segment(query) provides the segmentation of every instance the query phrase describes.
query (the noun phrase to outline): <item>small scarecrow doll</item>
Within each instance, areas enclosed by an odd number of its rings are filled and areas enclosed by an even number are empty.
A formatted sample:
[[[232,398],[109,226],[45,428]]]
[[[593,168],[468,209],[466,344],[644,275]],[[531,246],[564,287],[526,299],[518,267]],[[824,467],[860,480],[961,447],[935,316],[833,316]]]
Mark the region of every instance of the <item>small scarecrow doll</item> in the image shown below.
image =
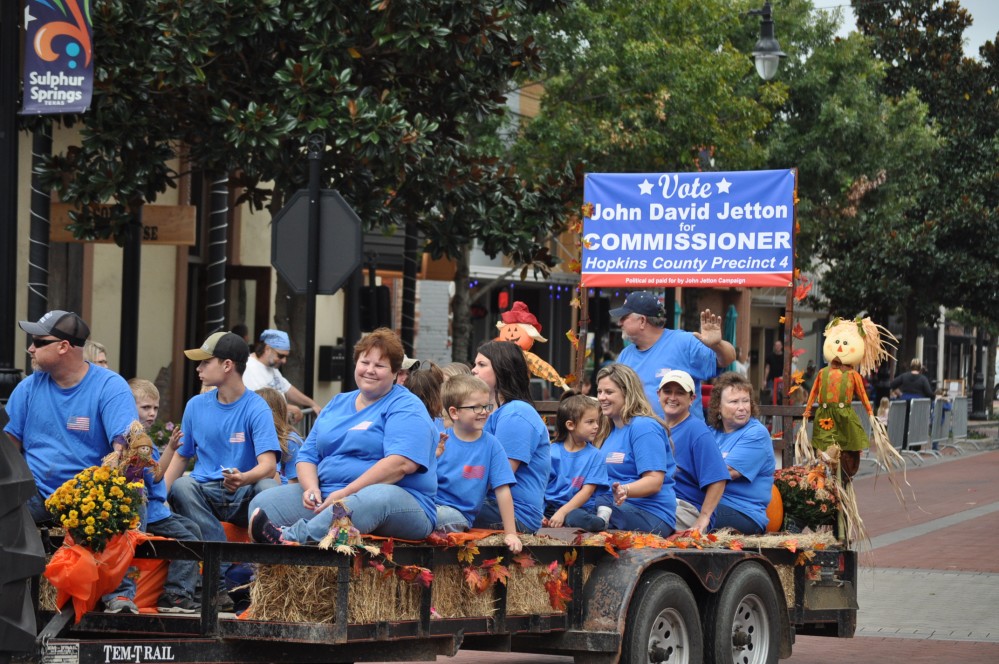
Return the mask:
[[[501,321],[496,324],[499,331],[495,341],[510,341],[521,347],[530,373],[535,376],[550,382],[564,390],[570,390],[569,386],[555,369],[548,363],[535,354],[531,350],[535,342],[547,343],[547,339],[540,335],[541,326],[537,319],[523,302],[514,302],[510,310],[501,314]]]
[[[833,456],[838,453],[840,466],[847,480],[858,472],[861,451],[869,447],[869,441],[859,417],[850,404],[856,397],[860,400],[872,423],[872,437],[876,447],[883,445],[891,447],[883,426],[874,415],[864,387],[863,376],[867,376],[882,362],[891,357],[886,347],[896,340],[892,334],[868,318],[849,320],[836,318],[826,327],[823,354],[828,364],[818,372],[806,402],[804,415],[805,423],[811,417],[814,409],[815,420],[811,446],[824,453],[836,445]],[[796,450],[807,457],[810,450]]]
[[[354,527],[350,517],[350,512],[340,500],[330,506],[333,518],[328,532],[319,543],[319,548],[330,549],[349,555],[353,555],[357,546],[361,546],[363,542],[359,531]]]
[[[151,468],[155,471],[158,465],[153,456],[153,443],[140,422],[134,421],[125,437],[128,446],[107,455],[102,462],[103,466],[116,469],[131,483],[144,481],[144,472],[145,468]]]

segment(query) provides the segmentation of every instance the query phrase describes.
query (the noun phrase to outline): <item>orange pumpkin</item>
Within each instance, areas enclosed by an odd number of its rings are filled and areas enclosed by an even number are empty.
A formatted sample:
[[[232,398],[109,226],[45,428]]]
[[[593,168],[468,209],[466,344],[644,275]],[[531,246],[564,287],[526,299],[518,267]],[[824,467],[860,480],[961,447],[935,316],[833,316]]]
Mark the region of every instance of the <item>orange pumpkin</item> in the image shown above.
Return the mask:
[[[766,528],[766,532],[777,532],[782,529],[784,514],[784,510],[781,496],[776,485],[772,486],[772,497],[766,511],[767,516],[769,521]]]

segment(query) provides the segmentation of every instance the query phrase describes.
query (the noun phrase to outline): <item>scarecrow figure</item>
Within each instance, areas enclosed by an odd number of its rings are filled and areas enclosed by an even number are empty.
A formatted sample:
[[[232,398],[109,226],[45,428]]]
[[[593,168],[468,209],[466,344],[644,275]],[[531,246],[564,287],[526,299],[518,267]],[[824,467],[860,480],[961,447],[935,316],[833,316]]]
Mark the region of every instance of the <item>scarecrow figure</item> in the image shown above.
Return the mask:
[[[522,349],[530,374],[550,382],[564,390],[570,390],[569,386],[555,369],[548,363],[535,354],[531,350],[535,342],[547,343],[547,339],[540,335],[541,326],[537,319],[528,309],[527,305],[520,301],[514,302],[511,309],[501,314],[501,321],[496,324],[499,331],[496,341],[508,341],[516,344]]]
[[[144,482],[144,468],[151,468],[155,471],[158,465],[153,456],[153,443],[140,422],[134,421],[125,437],[129,447],[117,450],[107,455],[102,461],[102,465],[118,470],[130,482]]]
[[[811,446],[825,454],[834,445],[838,450],[840,466],[846,479],[855,475],[859,468],[861,451],[869,447],[869,441],[858,415],[850,404],[858,397],[872,422],[872,437],[876,447],[890,444],[883,426],[875,417],[864,386],[863,377],[868,375],[882,362],[891,357],[885,346],[896,340],[892,334],[868,318],[849,320],[836,318],[826,327],[823,354],[828,364],[817,373],[805,405],[804,419],[806,423],[814,411],[815,417]],[[824,454],[829,458],[836,455]]]
[[[354,527],[350,517],[350,512],[340,500],[330,506],[333,518],[328,532],[320,542],[318,546],[323,549],[329,549],[352,556],[355,551],[354,547],[359,546],[363,543],[359,531]]]

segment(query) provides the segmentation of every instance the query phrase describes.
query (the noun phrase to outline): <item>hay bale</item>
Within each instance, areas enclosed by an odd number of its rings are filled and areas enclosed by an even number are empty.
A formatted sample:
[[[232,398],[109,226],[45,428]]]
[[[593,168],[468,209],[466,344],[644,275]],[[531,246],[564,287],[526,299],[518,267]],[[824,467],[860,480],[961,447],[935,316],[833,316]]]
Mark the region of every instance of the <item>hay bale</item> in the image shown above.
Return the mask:
[[[275,565],[258,565],[254,579],[250,584],[250,597],[254,619],[289,622],[334,623],[336,619],[338,570],[332,567]],[[351,575],[348,602],[348,622],[353,623],[367,623],[385,620],[413,620],[418,618],[422,587],[399,580],[394,575],[383,578],[382,573],[370,567]]]
[[[481,594],[469,587],[465,581],[463,569],[456,565],[437,566],[433,571],[434,575],[432,587],[432,605],[438,614],[443,618],[459,618],[493,616],[496,611],[496,600],[492,588]]]
[[[790,565],[776,565],[775,567],[782,586],[787,607],[792,608],[795,602],[794,591],[795,591],[794,578],[794,568]]]

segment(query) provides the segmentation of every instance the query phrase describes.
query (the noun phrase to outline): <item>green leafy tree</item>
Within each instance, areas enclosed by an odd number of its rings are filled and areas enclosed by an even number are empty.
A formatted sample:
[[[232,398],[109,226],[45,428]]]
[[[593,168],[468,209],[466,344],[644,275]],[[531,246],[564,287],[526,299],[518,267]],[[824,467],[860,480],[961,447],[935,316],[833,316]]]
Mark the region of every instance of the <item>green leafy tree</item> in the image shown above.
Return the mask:
[[[906,344],[914,344],[918,322],[929,322],[938,305],[965,308],[970,315],[993,321],[999,320],[999,297],[995,277],[995,256],[999,254],[999,168],[999,96],[997,92],[997,59],[995,42],[989,42],[979,51],[979,60],[963,56],[962,36],[972,19],[956,0],[893,0],[877,3],[853,2],[859,30],[870,37],[872,53],[887,66],[883,87],[886,94],[899,99],[913,90],[929,108],[927,123],[933,124],[943,143],[937,158],[921,166],[934,179],[918,190],[919,204],[909,213],[913,224],[923,224],[934,237],[934,251],[926,253],[912,271],[899,276],[918,285],[906,303]]]
[[[716,168],[739,169],[761,166],[765,152],[756,135],[770,123],[774,109],[784,100],[785,88],[780,82],[763,86],[756,77],[748,54],[758,31],[758,20],[744,15],[751,3],[714,0],[593,0],[575,3],[561,16],[539,16],[538,37],[547,55],[541,114],[527,125],[516,150],[521,162],[529,166],[580,162],[591,172],[696,170],[702,150],[713,151]]]
[[[918,268],[935,249],[936,237],[933,228],[912,220],[909,214],[918,202],[918,191],[934,182],[931,174],[912,168],[912,164],[931,162],[939,143],[926,121],[927,109],[913,93],[895,101],[882,94],[879,83],[884,79],[883,66],[871,57],[868,43],[857,33],[845,40],[833,39],[830,25],[823,25],[812,35],[810,58],[787,72],[790,95],[782,111],[783,122],[774,123],[769,142],[771,164],[795,164],[799,167],[798,245],[799,266],[821,275],[819,305],[837,315],[852,317],[863,310],[884,323],[904,306],[922,286]]]
[[[322,133],[330,146],[323,159],[324,181],[340,192],[370,228],[392,229],[415,224],[434,254],[460,256],[461,242],[483,237],[487,252],[509,254],[516,260],[533,261],[545,231],[558,223],[559,216],[539,206],[552,198],[539,194],[539,186],[515,176],[497,160],[474,150],[471,139],[481,122],[504,111],[504,95],[515,74],[537,72],[541,54],[515,18],[554,9],[563,3],[549,0],[373,1],[362,3],[333,3],[320,0],[254,0],[247,2],[109,0],[94,5],[94,43],[101,56],[96,63],[92,111],[80,117],[80,143],[53,157],[45,167],[49,180],[64,200],[85,205],[111,201],[121,206],[105,225],[86,208],[76,217],[74,231],[80,238],[119,236],[129,214],[176,183],[175,159],[183,153],[193,169],[226,174],[252,204],[278,210],[288,195],[308,182],[304,147],[308,134]],[[279,317],[292,319],[293,335],[303,323],[302,300]],[[286,301],[283,283],[279,285],[278,302]]]

